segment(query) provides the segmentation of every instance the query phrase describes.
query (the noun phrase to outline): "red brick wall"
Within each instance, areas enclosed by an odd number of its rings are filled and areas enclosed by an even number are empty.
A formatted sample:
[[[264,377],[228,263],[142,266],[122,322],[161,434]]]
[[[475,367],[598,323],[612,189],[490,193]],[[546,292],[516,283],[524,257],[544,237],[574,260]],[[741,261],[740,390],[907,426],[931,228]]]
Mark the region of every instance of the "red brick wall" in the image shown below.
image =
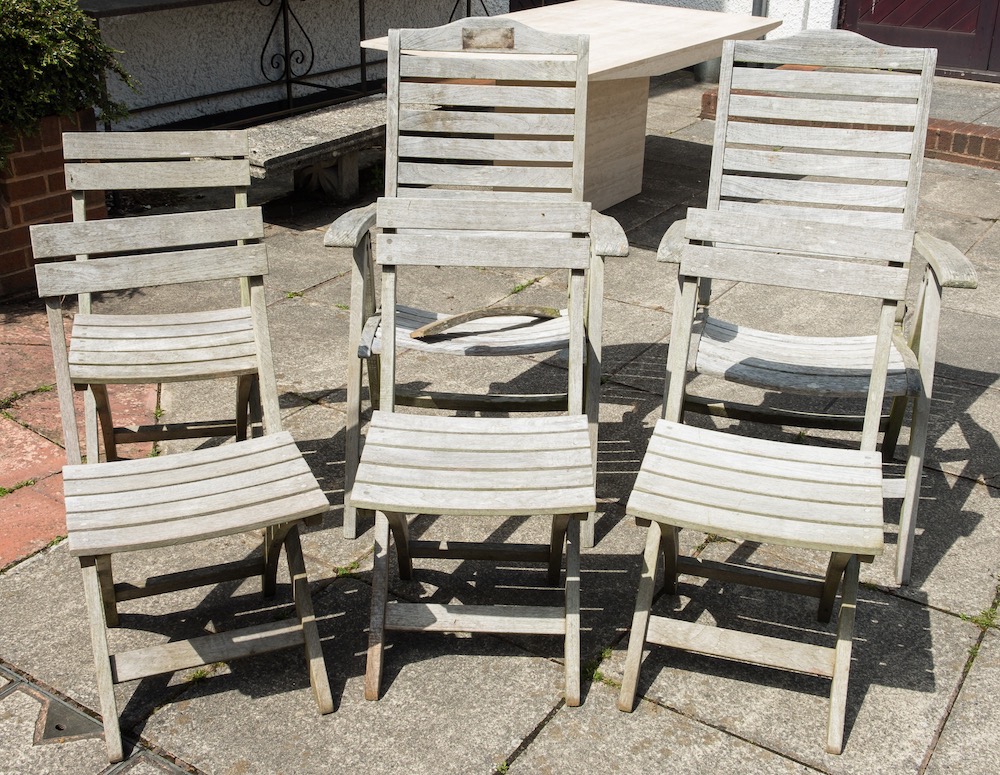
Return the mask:
[[[16,137],[6,168],[0,172],[0,299],[35,291],[34,274],[28,227],[32,224],[72,220],[71,198],[65,187],[61,136],[64,131],[96,130],[96,122],[92,111],[84,111],[69,117],[51,117],[44,119],[38,132],[28,137]],[[87,219],[106,217],[104,198],[100,191],[87,194]]]

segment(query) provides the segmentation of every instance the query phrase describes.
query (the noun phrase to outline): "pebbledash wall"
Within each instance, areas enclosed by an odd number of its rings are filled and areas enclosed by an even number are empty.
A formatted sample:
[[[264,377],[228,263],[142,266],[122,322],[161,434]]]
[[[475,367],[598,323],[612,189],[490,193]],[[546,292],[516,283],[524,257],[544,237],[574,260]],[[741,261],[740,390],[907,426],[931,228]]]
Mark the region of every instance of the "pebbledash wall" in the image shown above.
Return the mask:
[[[118,60],[141,86],[137,94],[116,82],[109,83],[114,98],[123,101],[136,113],[130,118],[114,125],[115,130],[139,129],[262,104],[283,99],[286,90],[282,83],[238,94],[205,97],[194,102],[148,110],[144,108],[268,83],[261,66],[275,79],[280,75],[282,24],[275,21],[281,0],[233,0],[211,4],[101,18],[99,24],[104,42],[121,53]],[[359,0],[287,0],[296,19],[290,23],[291,49],[309,52],[303,30],[312,43],[313,74],[359,63]],[[456,5],[455,0],[365,0],[365,30],[367,38],[385,35],[390,27],[425,27],[445,24]],[[359,82],[357,70],[316,78],[316,82],[331,86],[341,86]],[[508,0],[473,0],[473,15],[482,14],[484,5],[491,15],[507,11]],[[383,77],[384,69],[376,65],[369,68],[369,78]],[[295,87],[296,97],[316,93],[308,87]],[[464,16],[465,0],[458,3],[456,17]],[[370,61],[385,58],[380,52],[368,52]]]
[[[771,39],[792,35],[804,29],[835,29],[840,0],[768,0],[761,5],[766,6],[766,16],[772,19],[781,19],[783,24],[765,36]],[[746,14],[751,14],[754,7],[754,0],[639,0],[650,4],[667,5],[704,10]]]

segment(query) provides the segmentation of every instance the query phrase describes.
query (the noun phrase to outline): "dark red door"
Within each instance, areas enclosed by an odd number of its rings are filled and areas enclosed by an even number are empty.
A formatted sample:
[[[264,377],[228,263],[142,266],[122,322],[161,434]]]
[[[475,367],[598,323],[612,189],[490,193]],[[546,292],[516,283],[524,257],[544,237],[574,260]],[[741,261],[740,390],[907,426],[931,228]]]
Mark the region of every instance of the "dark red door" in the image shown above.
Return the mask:
[[[939,50],[938,68],[949,69],[1000,70],[1000,40],[995,46],[997,13],[1000,0],[843,0],[843,28],[855,31],[875,40],[894,45],[935,47]]]

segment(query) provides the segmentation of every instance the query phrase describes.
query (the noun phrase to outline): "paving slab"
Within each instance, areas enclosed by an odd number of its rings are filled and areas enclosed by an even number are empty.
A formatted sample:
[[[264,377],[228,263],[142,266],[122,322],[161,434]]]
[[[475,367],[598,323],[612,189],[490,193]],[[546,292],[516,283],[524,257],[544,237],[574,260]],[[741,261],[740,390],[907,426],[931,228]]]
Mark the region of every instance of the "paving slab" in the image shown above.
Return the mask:
[[[956,618],[864,587],[859,594],[844,751],[839,757],[825,753],[829,681],[691,655],[654,646],[642,663],[638,691],[643,697],[754,744],[829,773],[869,771],[888,772],[916,771],[930,746],[938,724],[962,678],[970,647],[976,642],[979,629]],[[663,596],[654,605],[654,613],[690,619],[704,614],[709,620],[732,627],[831,645],[833,629],[815,623],[815,601],[708,582],[691,598],[682,577],[681,596]],[[625,645],[615,649],[603,672],[620,681]],[[764,622],[781,623],[769,628]]]
[[[0,694],[0,726],[3,730],[0,740],[0,773],[99,773],[107,767],[107,756],[103,737],[90,737],[64,742],[35,742],[38,730],[39,718],[42,706],[37,698],[22,690],[16,690],[4,696]]]
[[[20,488],[0,498],[0,510],[3,514],[3,530],[0,534],[0,569],[46,547],[51,541],[66,534],[65,508],[62,493],[62,474],[52,474],[41,483]]]
[[[1000,771],[1000,752],[996,744],[996,731],[1000,723],[1000,637],[994,629],[985,635],[930,759],[926,772],[930,775],[962,771],[987,773]]]
[[[617,689],[595,681],[589,689],[585,703],[579,708],[560,708],[527,749],[516,757],[507,770],[511,775],[556,775],[567,772],[599,772],[611,775],[646,775],[653,768],[660,771],[690,773],[750,772],[763,774],[782,773],[810,773],[816,771],[780,754],[774,753],[652,702],[641,701],[632,713],[626,714],[616,709]]]
[[[327,588],[317,600],[319,609],[347,611],[345,615],[323,623],[324,649],[333,678],[336,712],[321,718],[281,689],[296,676],[257,659],[245,660],[251,672],[217,676],[196,686],[182,701],[165,706],[149,720],[145,732],[152,740],[197,766],[214,771],[234,771],[357,772],[404,773],[420,772],[489,773],[505,760],[559,702],[563,671],[550,661],[528,655],[508,643],[489,637],[461,638],[439,635],[392,634],[387,654],[382,698],[376,703],[362,699],[367,611],[352,601],[368,596],[360,582],[343,580]],[[268,719],[268,733],[262,736],[257,725],[244,723],[249,715]],[[337,637],[331,644],[329,627],[336,627]]]

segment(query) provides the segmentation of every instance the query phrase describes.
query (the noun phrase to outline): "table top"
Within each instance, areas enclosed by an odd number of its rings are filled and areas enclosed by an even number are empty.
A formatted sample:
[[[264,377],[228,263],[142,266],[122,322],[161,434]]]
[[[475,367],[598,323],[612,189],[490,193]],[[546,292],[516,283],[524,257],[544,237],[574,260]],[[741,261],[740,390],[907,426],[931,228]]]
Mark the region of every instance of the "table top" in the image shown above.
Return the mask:
[[[721,42],[726,39],[754,39],[779,26],[782,22],[761,17],[679,8],[618,0],[574,0],[569,2],[516,12],[508,15],[541,31],[586,34],[590,36],[589,74],[591,80],[608,80],[659,75],[681,69],[718,56],[721,51]],[[387,50],[387,37],[363,41],[361,46],[372,49]]]

